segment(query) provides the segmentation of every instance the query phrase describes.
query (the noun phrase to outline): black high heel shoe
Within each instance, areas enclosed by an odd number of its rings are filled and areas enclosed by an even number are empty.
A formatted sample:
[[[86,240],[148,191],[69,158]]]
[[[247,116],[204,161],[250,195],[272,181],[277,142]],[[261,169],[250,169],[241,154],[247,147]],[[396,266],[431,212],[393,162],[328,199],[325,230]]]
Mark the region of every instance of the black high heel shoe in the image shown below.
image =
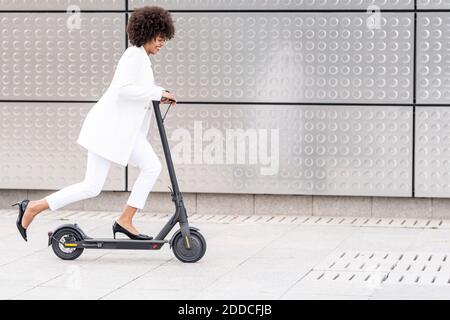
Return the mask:
[[[13,206],[18,205],[19,207],[19,214],[16,223],[16,225],[21,235],[26,242],[27,240],[27,236],[26,227],[25,229],[22,225],[22,219],[27,207],[30,200],[26,199],[21,202],[16,203],[10,206]]]
[[[115,222],[112,229],[113,229],[114,239],[116,239],[116,234],[117,232],[122,233],[128,236],[130,239],[135,240],[152,240],[153,238],[152,236],[148,236],[143,234],[140,234],[136,235],[130,232],[124,228],[116,222]]]

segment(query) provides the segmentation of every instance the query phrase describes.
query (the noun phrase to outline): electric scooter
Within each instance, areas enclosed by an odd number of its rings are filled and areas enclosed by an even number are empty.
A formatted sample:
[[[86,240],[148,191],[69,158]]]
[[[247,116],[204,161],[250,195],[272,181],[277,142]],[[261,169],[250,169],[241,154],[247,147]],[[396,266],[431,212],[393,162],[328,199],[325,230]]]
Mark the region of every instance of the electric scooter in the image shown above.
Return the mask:
[[[169,186],[175,207],[175,213],[166,224],[155,238],[151,240],[114,239],[92,238],[86,235],[80,227],[76,224],[67,224],[60,226],[55,230],[48,233],[48,246],[52,246],[54,253],[60,258],[64,260],[73,260],[79,257],[83,253],[84,249],[117,249],[140,250],[159,250],[164,244],[168,243],[172,249],[175,256],[182,262],[191,263],[199,261],[205,253],[206,249],[206,241],[197,228],[189,226],[187,214],[182,195],[179,189],[172,160],[164,125],[164,119],[171,106],[174,101],[170,100],[171,102],[163,118],[160,111],[160,101],[152,101],[155,115],[172,186],[172,190]],[[176,224],[180,224],[180,229],[175,232],[169,241],[165,239]]]

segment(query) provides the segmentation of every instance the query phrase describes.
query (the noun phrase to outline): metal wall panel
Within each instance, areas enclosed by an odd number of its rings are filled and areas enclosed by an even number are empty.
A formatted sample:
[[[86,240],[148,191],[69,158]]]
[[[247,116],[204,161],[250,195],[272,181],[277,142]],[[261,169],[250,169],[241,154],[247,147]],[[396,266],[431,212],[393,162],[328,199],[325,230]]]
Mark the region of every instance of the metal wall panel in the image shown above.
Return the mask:
[[[0,102],[0,188],[25,189],[58,189],[83,180],[85,175],[87,155],[87,151],[76,143],[77,138],[83,121],[91,107],[92,103],[62,103]],[[109,175],[104,186],[103,190],[124,190],[125,182],[125,168],[119,165],[113,164],[110,169]]]
[[[178,30],[174,39],[168,42],[164,54],[153,57],[156,81],[176,92],[181,101],[248,102],[395,103],[412,103],[413,68],[413,13],[384,13],[380,19],[380,29],[369,29],[366,25],[366,16],[361,13],[243,13],[236,14],[222,13],[207,14],[203,13],[179,13],[175,15]]]
[[[77,6],[82,10],[125,10],[125,0],[0,0],[0,6],[1,10],[19,10],[23,11],[34,10],[68,10],[69,6],[73,5]]]
[[[415,169],[415,195],[419,197],[449,197],[450,193],[450,107],[416,107]]]
[[[330,103],[413,104],[414,12],[380,12],[380,28],[370,28],[367,24],[373,12],[344,12],[351,9],[368,9],[371,4],[383,9],[415,9],[413,0],[379,0],[315,1],[297,0],[277,1],[230,0],[224,1],[168,0],[162,1],[128,0],[129,10],[144,5],[159,5],[171,10],[196,10],[200,12],[174,12],[177,33],[161,54],[151,57],[157,83],[175,92],[180,101],[232,102],[236,105],[179,104],[176,111],[169,114],[165,123],[169,134],[189,134],[196,141],[195,130],[201,122],[203,132],[215,128],[218,134],[241,128],[257,135],[257,147],[265,134],[271,151],[270,129],[279,130],[279,171],[274,175],[261,174],[268,165],[243,163],[217,164],[204,162],[189,164],[174,156],[182,192],[201,192],[397,196],[412,196],[412,107],[378,106],[238,105],[242,102],[295,103]],[[84,10],[124,10],[126,1],[0,0],[0,9],[25,11],[21,13],[0,13],[0,100],[50,100],[87,101],[99,99],[110,83],[117,62],[125,49],[125,12],[81,12],[81,28],[74,28],[74,17],[65,13],[26,13],[27,10],[66,10],[72,3]],[[85,171],[86,151],[75,143],[82,121],[92,104],[31,102],[27,103],[0,102],[0,188],[57,189],[82,180]],[[447,13],[418,13],[417,40],[417,95],[419,103],[448,103],[447,37],[450,31]],[[448,164],[438,156],[446,152],[446,146],[428,152],[416,147],[416,159],[429,161],[416,166],[416,195],[434,195],[447,190],[445,169]],[[153,118],[150,139],[165,166],[154,191],[168,191],[169,181],[156,125]],[[123,190],[125,186],[125,171],[114,163],[103,190]],[[433,123],[422,136],[417,126],[416,136],[425,139],[430,133],[434,142],[440,135],[432,133],[438,122],[449,119],[447,113],[438,116],[429,109],[431,118],[417,121]],[[417,0],[418,7],[426,9],[448,9],[450,0]],[[339,10],[343,12],[238,12],[242,10],[298,10]],[[128,184],[130,191],[139,170],[129,166]],[[172,152],[176,154],[180,146],[174,135],[171,139]],[[235,10],[235,12],[202,12],[204,10]],[[197,149],[192,141],[192,153]],[[224,157],[228,150],[219,153]]]
[[[450,103],[450,48],[448,40],[450,36],[450,12],[445,13],[418,13],[417,33],[417,103],[440,104]]]
[[[324,9],[339,9],[343,10],[347,9],[367,9],[369,6],[374,5],[383,9],[414,9],[414,0],[347,0],[343,1],[335,0],[321,0],[317,1],[313,0],[266,0],[262,1],[248,0],[230,0],[224,1],[216,0],[217,1],[204,0],[129,0],[129,7],[130,9],[147,5],[158,5],[171,10],[288,10],[300,10],[313,9],[317,10]]]
[[[417,8],[420,9],[450,9],[450,0],[417,0]]]
[[[394,196],[412,196],[412,107],[329,106],[219,105],[181,105],[177,106],[177,111],[169,111],[165,123],[181,191],[198,192],[292,194],[353,195]],[[153,114],[149,140],[159,156],[163,166],[162,174],[154,187],[154,191],[168,191],[169,180],[156,123]],[[239,149],[237,141],[233,144],[219,139],[226,137],[228,132],[234,133],[239,128],[251,138],[244,141],[244,149]],[[129,183],[130,189],[138,175],[138,169],[129,166]],[[222,144],[222,150],[216,149],[218,156],[215,163],[206,155],[215,154],[210,148],[213,142],[217,148]],[[256,163],[250,162],[251,146],[257,149]],[[226,157],[231,151],[235,154],[234,161],[227,163]],[[245,156],[239,164],[237,154]],[[271,129],[278,133],[278,138],[272,135]],[[260,155],[270,155],[269,161]],[[272,172],[261,171],[272,167]]]
[[[125,14],[113,13],[81,13],[79,25],[65,13],[2,13],[0,17],[0,42],[1,48],[0,55],[1,61],[0,100],[73,100],[90,101],[99,99],[106,90],[113,77],[114,69],[125,48]]]

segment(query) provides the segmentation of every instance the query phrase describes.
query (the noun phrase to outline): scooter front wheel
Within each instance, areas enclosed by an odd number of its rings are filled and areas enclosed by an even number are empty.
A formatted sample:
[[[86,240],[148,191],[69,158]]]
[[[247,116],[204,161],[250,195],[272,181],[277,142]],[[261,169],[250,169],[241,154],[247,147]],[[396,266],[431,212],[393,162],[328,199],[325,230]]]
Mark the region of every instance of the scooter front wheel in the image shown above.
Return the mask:
[[[60,258],[64,260],[73,260],[77,258],[82,254],[84,249],[82,248],[68,247],[63,244],[68,243],[72,243],[76,241],[82,241],[81,236],[77,232],[70,228],[64,228],[54,233],[52,241],[52,248],[55,254]]]
[[[190,245],[190,249],[186,248],[185,240],[182,235],[180,231],[175,236],[172,244],[172,248],[175,256],[181,261],[187,263],[191,263],[199,261],[204,255],[206,251],[206,241],[199,231],[190,229],[190,234],[191,238]]]

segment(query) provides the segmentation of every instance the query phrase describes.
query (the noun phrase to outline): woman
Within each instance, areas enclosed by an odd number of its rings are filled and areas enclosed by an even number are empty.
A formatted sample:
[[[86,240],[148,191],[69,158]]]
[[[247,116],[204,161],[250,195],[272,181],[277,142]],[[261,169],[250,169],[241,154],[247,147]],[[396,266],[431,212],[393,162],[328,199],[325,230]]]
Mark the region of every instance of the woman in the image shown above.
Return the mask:
[[[45,209],[56,210],[73,202],[97,196],[102,189],[112,162],[125,166],[131,164],[141,169],[121,216],[114,222],[113,229],[114,238],[118,231],[135,240],[148,240],[154,238],[140,233],[131,223],[137,209],[143,209],[147,198],[162,169],[161,163],[147,139],[152,109],[152,100],[168,103],[171,99],[176,106],[176,97],[160,86],[155,85],[149,54],[157,55],[167,39],[172,39],[175,33],[175,27],[170,13],[162,8],[154,6],[147,6],[135,10],[129,19],[127,31],[131,46],[127,48],[118,62],[112,82],[105,93],[89,112],[84,121],[77,142],[88,150],[86,173],[83,181],[66,187],[39,200],[31,201],[27,199],[13,205],[19,205],[19,213],[16,224],[21,235],[27,242],[27,229],[35,217]]]

